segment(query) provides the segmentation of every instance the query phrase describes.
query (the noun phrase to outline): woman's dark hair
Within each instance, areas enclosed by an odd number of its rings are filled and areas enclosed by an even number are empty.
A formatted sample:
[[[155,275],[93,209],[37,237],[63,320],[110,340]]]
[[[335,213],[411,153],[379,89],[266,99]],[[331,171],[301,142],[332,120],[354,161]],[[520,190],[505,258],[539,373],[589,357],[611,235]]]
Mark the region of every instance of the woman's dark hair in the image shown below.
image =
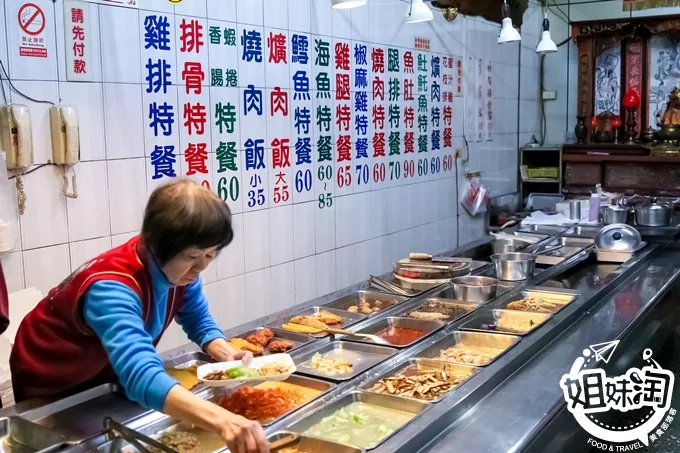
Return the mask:
[[[141,234],[142,244],[152,252],[161,265],[163,265],[186,249],[193,246],[202,249],[217,247],[218,252],[229,244],[233,239],[230,210],[224,202],[209,190],[189,180],[180,179],[155,189],[151,195],[145,210]]]

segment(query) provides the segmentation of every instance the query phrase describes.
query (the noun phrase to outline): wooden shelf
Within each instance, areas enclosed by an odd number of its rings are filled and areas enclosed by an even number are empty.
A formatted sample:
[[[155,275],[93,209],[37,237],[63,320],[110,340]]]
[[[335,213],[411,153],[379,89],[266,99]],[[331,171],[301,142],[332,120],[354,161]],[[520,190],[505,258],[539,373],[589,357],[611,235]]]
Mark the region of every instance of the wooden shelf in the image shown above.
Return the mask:
[[[527,179],[523,179],[522,182],[527,183],[559,183],[559,180],[555,179],[547,178],[531,178]]]

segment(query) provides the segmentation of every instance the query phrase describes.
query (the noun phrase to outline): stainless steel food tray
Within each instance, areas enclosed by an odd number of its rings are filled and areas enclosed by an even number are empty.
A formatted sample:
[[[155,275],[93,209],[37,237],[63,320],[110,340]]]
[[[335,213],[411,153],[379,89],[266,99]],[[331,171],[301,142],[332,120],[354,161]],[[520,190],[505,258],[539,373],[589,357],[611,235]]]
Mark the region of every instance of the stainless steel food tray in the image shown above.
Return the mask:
[[[633,255],[643,249],[648,243],[643,241],[640,244],[637,249],[631,252],[626,252],[610,250],[602,250],[595,247],[596,257],[597,261],[603,262],[620,263],[624,263],[630,259]]]
[[[419,401],[423,401],[431,403],[436,403],[444,399],[477,373],[482,369],[476,366],[464,365],[427,359],[412,358],[405,362],[380,375],[375,378],[368,381],[361,386],[360,389],[371,393],[384,394],[382,393],[374,392],[370,389],[382,379],[388,378],[398,375],[413,376],[425,371],[436,370],[446,370],[456,373],[467,374],[468,376],[452,389],[436,398],[431,400],[427,400],[411,397],[406,397],[398,395],[389,395],[412,400]]]
[[[436,299],[447,299],[456,300],[455,293],[453,287],[448,285],[430,296]],[[499,281],[497,288],[495,299],[515,288],[519,282]],[[493,302],[493,300],[486,303]]]
[[[149,411],[128,400],[120,386],[112,384],[104,384],[21,414],[23,418],[55,431],[64,436],[71,442],[78,442],[104,433],[102,420],[107,416],[120,423],[125,424]]]
[[[415,297],[441,284],[442,283],[412,283],[400,280],[391,275],[390,276],[382,278],[385,281],[397,286],[408,293],[410,297]],[[370,280],[364,283],[366,290],[374,292],[379,292],[385,294],[393,295],[394,293],[388,291],[382,288],[376,286],[372,286]],[[400,295],[399,295],[401,297],[405,297]]]
[[[447,325],[444,322],[420,320],[411,318],[397,317],[388,317],[356,331],[355,333],[370,334],[376,334],[385,329],[392,327],[396,327],[424,331],[425,333],[423,336],[407,344],[403,345],[389,344],[389,346],[402,349],[410,346],[418,342],[423,340],[442,328]],[[353,342],[370,343],[373,341],[364,337],[346,335],[341,338]]]
[[[452,363],[469,366],[487,366],[495,361],[521,340],[520,336],[504,335],[489,333],[455,331],[438,341],[419,353],[415,358],[423,358],[430,359],[447,363]],[[441,359],[440,355],[442,351],[458,345],[469,347],[480,347],[491,348],[500,350],[499,354],[486,363],[477,365],[462,362],[458,362],[451,360]]]
[[[551,235],[560,234],[566,231],[568,228],[558,226],[544,225],[529,225],[520,227],[517,231],[524,233],[536,233],[546,235]]]
[[[192,366],[199,366],[210,363],[214,363],[216,361],[209,355],[200,351],[196,351],[194,352],[186,353],[176,357],[164,361],[163,364],[164,368],[170,368],[183,369]]]
[[[578,292],[562,291],[557,291],[551,288],[547,288],[535,287],[521,292],[509,300],[498,307],[500,309],[505,309],[513,311],[535,313],[529,311],[512,309],[508,308],[508,305],[513,302],[524,299],[533,298],[538,298],[546,300],[551,303],[560,305],[558,309],[550,312],[535,312],[539,313],[556,314],[579,297]]]
[[[58,450],[64,447],[66,443],[66,438],[51,430],[42,426],[23,419],[19,417],[8,417],[6,418],[0,418],[0,452],[5,453],[33,453],[38,452],[45,453]]]
[[[371,315],[408,300],[407,297],[388,294],[382,292],[374,291],[360,290],[325,304],[323,307],[346,311],[351,307],[358,307],[361,302],[366,302],[372,310],[376,306],[376,302],[380,302],[380,304],[389,304],[388,306],[384,306],[375,312],[370,313],[365,313],[357,312],[362,314]]]
[[[321,393],[297,407],[291,410],[271,421],[262,423],[262,426],[269,426],[275,423],[312,402],[322,397],[335,388],[335,384],[322,380],[304,376],[299,376],[294,374],[287,378],[284,382],[309,388],[320,391]],[[266,381],[265,380],[253,382],[228,388],[211,388],[197,395],[201,398],[212,402],[217,403],[224,398],[228,396],[240,388],[245,387],[254,387]]]
[[[575,226],[568,229],[564,234],[565,237],[582,238],[586,238],[595,239],[602,228],[594,226]]]
[[[561,237],[554,240],[548,241],[545,247],[546,249],[555,246],[561,246],[559,249],[538,255],[536,260],[537,264],[555,265],[565,260],[587,248],[593,246],[595,240],[586,238],[575,238]]]
[[[264,348],[263,356],[270,355],[269,345],[272,341],[281,340],[288,340],[294,343],[294,347],[285,352],[289,353],[315,340],[307,335],[287,331],[283,329],[277,329],[272,327],[268,327],[274,335],[269,342]],[[258,332],[265,327],[259,327],[235,336],[237,338],[246,339],[248,335]]]
[[[215,453],[228,451],[226,446],[217,433],[210,432],[178,421],[169,417],[154,417],[148,424],[141,426],[135,426],[135,430],[140,433],[149,437],[156,438],[163,434],[179,431],[187,432],[195,436],[199,441],[202,453]],[[137,453],[140,451],[120,437],[116,437],[107,441],[94,450],[98,453]]]
[[[318,438],[300,435],[299,440],[294,444],[288,446],[290,447],[294,447],[303,452],[342,453],[365,453],[364,449],[348,445],[341,444]],[[271,443],[279,440],[291,434],[291,432],[286,431],[282,431],[269,436],[267,440]]]
[[[545,323],[551,318],[551,314],[521,312],[521,311],[495,309],[479,312],[469,320],[463,324],[460,328],[465,330],[524,336],[530,333]],[[511,329],[505,326],[499,326],[499,323],[506,324],[512,322],[528,326],[523,329]]]
[[[297,368],[297,373],[320,378],[337,382],[347,381],[364,372],[376,365],[388,359],[397,353],[397,349],[385,346],[342,341],[334,341],[317,350],[303,355],[295,360]],[[316,369],[310,366],[309,363],[315,353],[320,353],[323,357],[344,359],[353,365],[353,369],[352,373],[341,375],[334,375],[330,376],[319,373]]]
[[[452,299],[436,298],[428,298],[422,303],[414,307],[404,309],[394,314],[397,317],[406,317],[412,319],[420,319],[418,318],[411,318],[410,313],[418,311],[422,307],[430,303],[440,303],[443,307],[452,309],[456,308],[460,308],[466,311],[466,312],[456,317],[449,318],[448,320],[440,320],[440,322],[444,322],[448,324],[456,321],[464,317],[473,312],[482,306],[482,304]]]
[[[331,415],[340,409],[356,402],[361,402],[394,410],[405,412],[413,415],[413,418],[407,423],[412,423],[414,419],[426,412],[431,406],[429,403],[366,392],[351,392],[339,398],[327,405],[319,409],[288,428],[291,432],[304,433],[314,425],[320,423],[322,419]],[[364,447],[368,450],[374,449],[401,430],[403,426],[373,445]]]
[[[268,327],[283,330],[282,325],[290,322],[290,319],[296,316],[304,316],[302,315],[312,316],[317,315],[321,310],[325,310],[329,312],[343,317],[345,319],[342,323],[328,326],[337,329],[344,329],[368,317],[362,314],[349,312],[332,308],[320,306],[313,306],[270,322],[265,325]],[[321,333],[319,334],[311,334],[308,336],[317,337],[323,337],[329,335],[326,333]]]

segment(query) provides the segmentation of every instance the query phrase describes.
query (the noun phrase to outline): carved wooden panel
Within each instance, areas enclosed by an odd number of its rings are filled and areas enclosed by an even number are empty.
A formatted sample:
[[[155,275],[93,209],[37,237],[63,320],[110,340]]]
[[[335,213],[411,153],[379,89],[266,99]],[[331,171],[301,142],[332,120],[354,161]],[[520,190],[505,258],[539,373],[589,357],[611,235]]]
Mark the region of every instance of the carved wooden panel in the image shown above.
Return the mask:
[[[602,182],[602,171],[600,163],[583,163],[567,162],[565,164],[563,173],[565,185],[583,185],[594,186],[597,184]]]
[[[669,195],[674,195],[680,192],[680,166],[673,166],[665,164],[654,164],[644,165],[628,163],[610,163],[606,165],[604,172],[604,186],[610,189],[615,189],[637,193],[663,193]]]

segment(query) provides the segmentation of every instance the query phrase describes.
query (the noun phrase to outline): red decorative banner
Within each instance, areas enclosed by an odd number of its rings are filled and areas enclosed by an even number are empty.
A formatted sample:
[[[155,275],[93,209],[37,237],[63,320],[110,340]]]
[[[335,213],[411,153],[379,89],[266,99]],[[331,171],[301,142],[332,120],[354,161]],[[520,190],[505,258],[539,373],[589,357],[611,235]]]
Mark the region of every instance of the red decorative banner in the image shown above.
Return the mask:
[[[626,49],[626,72],[625,79],[626,91],[631,90],[635,91],[640,97],[641,99],[645,99],[642,83],[643,57],[642,52],[643,50],[642,41],[628,41]],[[637,127],[638,131],[642,129],[641,112],[641,105],[637,110]]]

